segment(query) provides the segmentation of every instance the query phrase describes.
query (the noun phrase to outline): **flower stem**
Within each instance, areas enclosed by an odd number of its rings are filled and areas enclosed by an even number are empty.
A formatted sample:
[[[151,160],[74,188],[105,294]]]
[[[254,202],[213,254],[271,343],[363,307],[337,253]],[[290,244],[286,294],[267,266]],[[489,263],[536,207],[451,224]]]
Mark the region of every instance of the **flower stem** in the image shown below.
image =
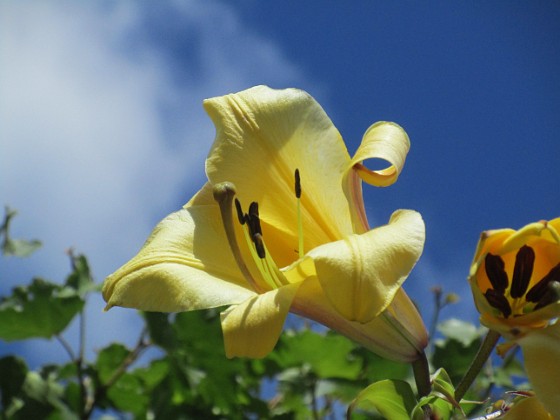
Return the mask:
[[[419,397],[423,397],[428,395],[431,390],[431,385],[429,369],[429,364],[425,352],[422,352],[419,357],[416,361],[412,362],[412,366]]]
[[[455,391],[455,400],[459,403],[483,367],[492,352],[500,337],[500,334],[493,330],[489,330],[468,370],[458,385]]]

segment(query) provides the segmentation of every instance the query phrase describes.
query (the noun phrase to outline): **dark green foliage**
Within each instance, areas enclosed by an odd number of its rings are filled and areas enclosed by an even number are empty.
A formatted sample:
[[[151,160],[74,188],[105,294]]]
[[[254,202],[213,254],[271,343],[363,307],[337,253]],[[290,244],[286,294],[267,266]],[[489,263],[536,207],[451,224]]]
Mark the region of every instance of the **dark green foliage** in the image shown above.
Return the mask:
[[[145,328],[139,332],[137,345],[130,349],[116,342],[98,350],[94,361],[85,360],[83,343],[67,343],[63,337],[65,328],[82,313],[88,293],[99,293],[99,286],[92,280],[87,258],[70,253],[72,271],[62,285],[35,278],[28,286],[15,287],[11,296],[0,298],[0,340],[9,341],[37,338],[55,339],[60,342],[62,355],[71,359],[65,364],[44,366],[37,370],[30,370],[24,360],[15,356],[0,358],[0,419],[78,419],[99,418],[101,414],[116,413],[118,418],[195,419],[298,419],[341,418],[350,404],[355,408],[351,419],[378,418],[380,413],[401,418],[424,418],[426,408],[446,417],[470,410],[470,414],[483,412],[481,405],[458,404],[452,399],[454,387],[465,373],[481,342],[482,331],[460,320],[451,320],[441,323],[438,328],[442,336],[435,344],[431,364],[438,369],[429,395],[417,401],[410,365],[384,360],[338,334],[316,326],[284,331],[273,353],[261,360],[229,359],[225,356],[218,309],[178,314],[144,313]],[[497,386],[502,390],[521,386],[518,379],[526,376],[514,352],[501,363],[501,369],[490,368],[480,374],[467,396],[471,399],[485,400]],[[9,237],[9,223],[15,212],[9,211],[1,228],[3,254],[25,256],[38,246],[38,241],[16,241]],[[139,356],[149,347],[159,347],[159,355],[138,365]],[[83,321],[79,328],[88,328]]]
[[[25,378],[28,370],[24,361],[17,357],[13,356],[7,356],[0,359],[0,389],[2,406],[7,407],[13,398],[19,394],[25,381]]]
[[[82,309],[84,304],[83,300],[71,286],[59,286],[41,279],[35,279],[29,286],[14,288],[12,296],[3,298],[0,302],[0,339],[7,341],[20,340],[39,337],[50,338],[62,332],[72,320]]]
[[[436,341],[435,349],[433,357],[433,364],[439,367],[443,367],[449,375],[453,383],[458,383],[469,367],[476,354],[481,343],[484,331],[476,329],[472,324],[455,319],[451,319],[444,322],[438,326],[438,330],[445,335],[445,339]]]

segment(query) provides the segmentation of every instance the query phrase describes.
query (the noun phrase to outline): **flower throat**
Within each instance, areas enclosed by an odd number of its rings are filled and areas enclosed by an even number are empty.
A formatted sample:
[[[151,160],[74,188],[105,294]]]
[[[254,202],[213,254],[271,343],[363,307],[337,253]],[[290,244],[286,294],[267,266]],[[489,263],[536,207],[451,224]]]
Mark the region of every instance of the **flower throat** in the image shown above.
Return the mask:
[[[266,290],[251,274],[243,258],[237,241],[233,224],[232,206],[235,205],[238,221],[242,228],[246,243],[252,258],[267,286],[271,289],[276,289],[289,283],[285,276],[278,267],[267,248],[263,236],[259,215],[259,207],[257,202],[251,202],[248,211],[244,213],[240,201],[235,196],[235,187],[230,181],[214,185],[214,198],[218,202],[226,235],[233,255],[243,275],[256,292],[262,292]],[[302,191],[299,170],[296,168],[294,187],[297,204],[298,250],[299,259],[303,257],[304,253],[303,228],[301,213],[301,197]]]
[[[501,256],[488,253],[485,258],[485,271],[492,286],[484,294],[489,304],[500,311],[505,318],[520,315],[526,312],[537,310],[560,299],[560,263],[555,266],[541,279],[530,288],[529,287],[533,273],[535,254],[534,249],[524,244],[518,251],[516,255],[512,279],[509,281],[508,275],[505,270],[505,263]]]

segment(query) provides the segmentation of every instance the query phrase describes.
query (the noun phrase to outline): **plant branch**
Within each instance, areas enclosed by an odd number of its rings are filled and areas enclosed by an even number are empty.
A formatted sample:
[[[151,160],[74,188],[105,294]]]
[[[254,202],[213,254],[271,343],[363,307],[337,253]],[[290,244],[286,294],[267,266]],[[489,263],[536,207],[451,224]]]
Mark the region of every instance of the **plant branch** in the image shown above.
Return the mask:
[[[500,334],[492,330],[489,330],[480,347],[468,370],[458,385],[455,391],[455,399],[458,403],[463,397],[474,381],[488,359],[492,352],[500,337]]]
[[[104,396],[108,389],[116,383],[121,376],[125,373],[132,363],[134,363],[143,352],[145,350],[152,344],[146,337],[149,334],[146,326],[141,333],[136,345],[122,362],[115,370],[109,379],[105,383],[100,385],[96,390],[92,398],[89,399],[85,407],[82,419],[89,419],[98,401]]]
[[[57,334],[55,337],[59,343],[60,343],[67,353],[69,357],[72,362],[75,362],[76,358],[76,357],[70,345],[61,335]]]

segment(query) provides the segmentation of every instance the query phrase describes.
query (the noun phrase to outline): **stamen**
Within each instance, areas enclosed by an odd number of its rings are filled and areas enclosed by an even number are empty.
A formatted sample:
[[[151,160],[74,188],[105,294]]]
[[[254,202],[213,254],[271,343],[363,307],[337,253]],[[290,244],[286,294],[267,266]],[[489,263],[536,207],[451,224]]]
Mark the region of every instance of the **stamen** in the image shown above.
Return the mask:
[[[519,298],[523,296],[527,290],[532,274],[534,265],[535,253],[531,247],[525,245],[520,248],[516,256],[514,270],[510,292],[510,296],[513,298]]]
[[[213,189],[213,193],[214,199],[218,202],[220,210],[222,221],[230,248],[237,264],[241,272],[247,281],[255,291],[260,292],[262,290],[252,276],[243,260],[236,238],[233,224],[232,203],[236,192],[234,184],[225,181],[224,183],[216,184]]]
[[[258,202],[252,202],[249,208],[249,213],[243,214],[241,205],[236,203],[238,218],[243,226],[243,231],[249,250],[256,265],[264,280],[271,289],[275,289],[288,283],[285,277],[278,268],[274,261],[267,250],[263,238],[259,215]]]
[[[304,248],[303,231],[303,225],[301,213],[301,194],[302,194],[300,178],[299,169],[295,169],[295,193],[297,200],[297,213],[298,235],[298,252],[299,258],[303,258],[305,254]]]
[[[530,302],[540,302],[547,290],[549,282],[560,282],[560,263],[554,267],[536,284],[532,287],[526,295],[526,300]]]
[[[296,169],[295,172],[295,190],[296,198],[301,198],[301,187],[300,178],[299,169]]]
[[[264,247],[266,251],[265,261],[268,268],[268,271],[276,284],[279,286],[288,284],[287,280],[283,273],[281,272],[271,256],[271,253],[266,250],[266,244],[263,243]]]
[[[246,220],[245,221],[245,216],[242,210],[242,208],[240,202],[236,197],[235,200],[235,205],[238,218],[240,224],[243,225],[245,224]]]
[[[503,259],[499,256],[488,253],[485,258],[485,267],[486,273],[490,281],[495,292],[497,292],[503,295],[508,285],[508,278],[507,274],[504,269],[504,263]]]
[[[243,231],[247,246],[251,254],[252,258],[256,265],[264,280],[271,289],[277,288],[278,286],[274,280],[269,274],[265,266],[265,260],[261,258],[257,253],[256,247],[254,245],[254,240],[250,236],[249,229],[244,226]]]
[[[550,281],[547,285],[546,291],[535,307],[534,310],[542,308],[548,305],[560,301],[560,282],[556,281]]]
[[[501,311],[505,318],[507,318],[511,315],[512,311],[508,299],[504,295],[504,294],[492,289],[488,289],[485,294],[484,294],[489,304],[495,308]]]
[[[262,234],[258,233],[254,233],[252,237],[253,242],[259,258],[263,259],[266,257],[266,253],[263,240],[262,238]]]
[[[251,236],[252,237],[257,233],[262,235],[262,231],[260,223],[258,207],[258,202],[252,202],[249,207],[249,212],[245,215],[245,219],[247,222]]]

